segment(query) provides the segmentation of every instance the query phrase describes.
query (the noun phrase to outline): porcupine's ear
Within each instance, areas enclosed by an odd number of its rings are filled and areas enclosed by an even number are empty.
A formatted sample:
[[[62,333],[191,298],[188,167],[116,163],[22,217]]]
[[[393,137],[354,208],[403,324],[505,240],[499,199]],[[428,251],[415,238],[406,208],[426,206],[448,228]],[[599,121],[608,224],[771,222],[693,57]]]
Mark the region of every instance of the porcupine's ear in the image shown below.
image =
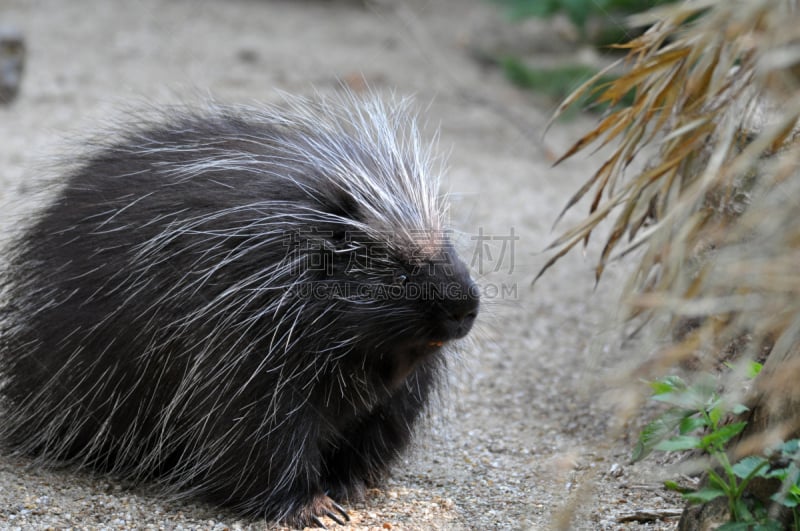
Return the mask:
[[[336,241],[346,241],[348,232],[352,232],[356,226],[362,224],[365,219],[361,207],[359,207],[357,199],[350,194],[343,190],[337,189],[332,191],[329,197],[328,211],[331,215],[340,220],[348,220],[340,223],[336,223],[334,230],[333,239]]]
[[[335,207],[336,208],[335,215],[360,223],[364,221],[363,213],[362,213],[357,201],[352,195],[344,191],[339,191],[336,196]]]

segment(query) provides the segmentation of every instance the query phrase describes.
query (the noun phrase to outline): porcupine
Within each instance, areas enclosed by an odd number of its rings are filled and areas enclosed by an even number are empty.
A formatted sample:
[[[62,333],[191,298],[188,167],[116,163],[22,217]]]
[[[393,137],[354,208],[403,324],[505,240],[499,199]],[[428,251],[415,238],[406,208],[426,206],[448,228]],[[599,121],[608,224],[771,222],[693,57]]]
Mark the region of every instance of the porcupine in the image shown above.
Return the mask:
[[[240,514],[298,525],[324,526],[323,516],[341,524],[348,516],[340,504],[384,477],[401,450],[411,442],[413,428],[440,382],[447,360],[448,342],[466,336],[478,314],[479,296],[467,268],[454,251],[445,223],[446,199],[438,193],[438,167],[429,147],[421,143],[413,115],[405,103],[350,95],[311,100],[287,98],[283,105],[258,107],[207,104],[200,108],[166,107],[157,117],[137,119],[96,143],[70,168],[54,201],[37,214],[11,246],[0,292],[0,367],[4,416],[1,429],[6,448],[45,464],[68,464],[160,486],[170,496],[192,496],[232,508]]]

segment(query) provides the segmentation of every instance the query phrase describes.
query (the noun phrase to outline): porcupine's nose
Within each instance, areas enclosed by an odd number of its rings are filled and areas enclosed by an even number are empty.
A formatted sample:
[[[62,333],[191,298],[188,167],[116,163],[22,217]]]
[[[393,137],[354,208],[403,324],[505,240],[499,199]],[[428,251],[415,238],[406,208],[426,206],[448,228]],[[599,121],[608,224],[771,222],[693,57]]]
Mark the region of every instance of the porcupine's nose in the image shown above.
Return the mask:
[[[466,286],[464,292],[455,297],[448,300],[445,306],[446,315],[443,325],[448,339],[458,339],[467,335],[472,327],[478,314],[480,297],[477,286],[470,280]]]

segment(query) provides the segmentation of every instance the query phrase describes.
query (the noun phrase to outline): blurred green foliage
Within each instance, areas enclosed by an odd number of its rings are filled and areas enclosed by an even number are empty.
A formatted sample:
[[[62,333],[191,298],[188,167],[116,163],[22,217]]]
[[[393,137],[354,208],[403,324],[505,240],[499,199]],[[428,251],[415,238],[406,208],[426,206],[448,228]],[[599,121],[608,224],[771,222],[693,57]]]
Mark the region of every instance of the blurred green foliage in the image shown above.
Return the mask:
[[[661,4],[674,2],[677,0],[493,0],[497,3],[502,5],[512,20],[519,20],[531,17],[550,17],[559,13],[564,13],[575,25],[581,31],[585,30],[587,21],[593,16],[606,17],[613,13],[637,13]]]
[[[677,0],[491,0],[502,7],[513,22],[532,17],[550,17],[559,13],[565,13],[579,31],[583,39],[595,46],[610,51],[609,46],[627,41],[633,36],[618,18],[621,15],[644,11],[657,5],[669,3]],[[506,57],[498,60],[500,65],[508,79],[518,86],[544,94],[560,102],[584,81],[597,73],[597,69],[579,64],[570,64],[554,67],[532,67],[515,57]],[[605,105],[593,106],[595,96],[599,91],[590,89],[587,96],[576,101],[573,107],[579,108],[591,107],[599,112],[605,110]],[[592,30],[591,37],[587,35],[587,22],[593,18],[604,22]],[[594,86],[598,88],[614,80],[614,75],[603,76]],[[624,106],[632,103],[634,95],[631,91],[619,103]]]
[[[597,73],[595,68],[579,64],[567,64],[560,66],[545,68],[532,68],[512,56],[501,60],[500,64],[506,77],[513,83],[519,87],[532,90],[545,95],[557,101],[561,101],[582,83]],[[604,110],[606,105],[595,105],[596,96],[600,93],[600,89],[615,79],[614,75],[606,75],[599,78],[594,85],[598,90],[591,90],[587,92],[587,96],[580,98],[573,104],[573,108],[591,108],[598,111]],[[633,102],[635,92],[631,91],[621,99],[621,105],[627,105]]]

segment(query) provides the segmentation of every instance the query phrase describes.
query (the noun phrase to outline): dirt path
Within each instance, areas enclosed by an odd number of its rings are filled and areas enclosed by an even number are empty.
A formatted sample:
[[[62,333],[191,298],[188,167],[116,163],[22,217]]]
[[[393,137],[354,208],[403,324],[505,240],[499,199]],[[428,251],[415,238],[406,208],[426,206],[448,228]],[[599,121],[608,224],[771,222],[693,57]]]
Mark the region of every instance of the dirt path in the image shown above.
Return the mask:
[[[441,407],[385,488],[370,492],[366,504],[352,506],[353,529],[546,529],[672,529],[676,520],[651,524],[621,523],[616,519],[635,510],[675,507],[676,501],[661,492],[655,465],[628,466],[625,443],[605,436],[610,417],[606,391],[608,379],[623,358],[610,319],[616,310],[615,280],[621,273],[612,269],[603,284],[593,292],[592,260],[569,255],[532,290],[529,283],[547,257],[539,252],[554,237],[549,228],[564,203],[597,161],[579,160],[553,169],[547,153],[563,151],[593,119],[586,117],[553,128],[544,147],[539,138],[551,109],[539,108],[469,56],[470,47],[496,13],[492,6],[479,0],[456,0],[377,2],[369,8],[345,1],[190,0],[118,2],[97,0],[0,0],[0,23],[13,24],[25,33],[29,50],[27,70],[19,101],[0,112],[0,230],[7,230],[7,220],[31,207],[30,180],[45,157],[63,148],[63,140],[104,120],[132,101],[171,101],[211,94],[224,101],[277,100],[276,89],[303,94],[336,90],[342,78],[358,89],[361,74],[373,88],[414,96],[433,126],[441,125],[441,147],[451,151],[447,184],[453,195],[453,225],[461,232],[463,254],[480,266],[485,305],[477,331],[463,349]],[[27,470],[24,463],[0,457],[0,528],[260,529],[264,522],[245,522],[204,505],[167,503],[143,489],[130,490],[114,482],[65,471]],[[471,240],[479,233],[494,240]],[[476,248],[491,251],[475,257]]]

